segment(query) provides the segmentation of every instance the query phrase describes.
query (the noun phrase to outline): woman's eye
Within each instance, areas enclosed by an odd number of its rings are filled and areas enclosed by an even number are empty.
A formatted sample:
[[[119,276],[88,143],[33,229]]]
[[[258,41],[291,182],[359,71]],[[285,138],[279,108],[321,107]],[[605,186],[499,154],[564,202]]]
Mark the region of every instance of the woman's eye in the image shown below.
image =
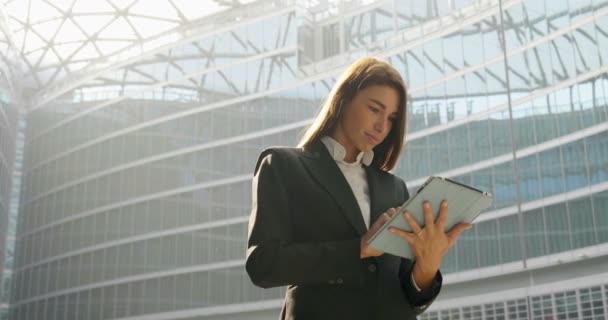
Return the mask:
[[[379,109],[375,108],[371,106],[368,106],[368,107],[371,111],[375,113],[379,112]]]

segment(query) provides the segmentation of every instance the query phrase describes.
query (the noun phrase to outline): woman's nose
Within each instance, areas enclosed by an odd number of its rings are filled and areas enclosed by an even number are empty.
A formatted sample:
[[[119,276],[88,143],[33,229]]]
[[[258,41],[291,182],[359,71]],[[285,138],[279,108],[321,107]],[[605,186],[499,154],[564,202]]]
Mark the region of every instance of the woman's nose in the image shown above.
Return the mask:
[[[386,120],[384,119],[378,119],[380,120],[376,121],[375,129],[379,132],[381,133],[384,132],[387,126],[388,125]]]

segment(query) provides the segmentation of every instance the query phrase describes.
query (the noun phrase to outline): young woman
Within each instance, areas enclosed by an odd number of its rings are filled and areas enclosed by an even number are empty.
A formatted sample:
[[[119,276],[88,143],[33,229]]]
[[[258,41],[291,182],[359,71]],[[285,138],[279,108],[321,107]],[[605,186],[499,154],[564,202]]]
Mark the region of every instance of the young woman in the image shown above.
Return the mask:
[[[404,238],[403,245],[410,245],[416,256],[415,262],[381,252],[367,246],[367,239],[410,197],[404,181],[388,172],[395,166],[402,151],[406,129],[406,87],[399,73],[389,65],[373,57],[365,57],[353,63],[336,83],[317,118],[305,133],[297,148],[273,147],[262,152],[255,167],[252,208],[249,224],[246,269],[253,283],[262,288],[288,285],[280,319],[413,319],[427,308],[440,291],[442,279],[439,269],[442,258],[468,224],[461,224],[447,233],[443,233],[448,203],[443,201],[437,220],[433,221],[432,208],[425,203],[425,227],[421,228],[407,213],[404,217],[414,232],[393,230],[394,235]]]

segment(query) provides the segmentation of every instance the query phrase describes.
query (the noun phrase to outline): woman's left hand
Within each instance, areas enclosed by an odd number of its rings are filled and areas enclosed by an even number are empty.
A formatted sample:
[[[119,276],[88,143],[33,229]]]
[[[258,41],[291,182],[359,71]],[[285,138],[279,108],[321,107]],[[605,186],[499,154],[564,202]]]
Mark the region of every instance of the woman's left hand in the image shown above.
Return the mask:
[[[433,218],[433,210],[430,203],[426,200],[423,205],[425,225],[422,229],[408,211],[404,212],[404,217],[413,232],[408,232],[395,228],[389,228],[390,231],[404,239],[408,242],[416,258],[413,272],[417,284],[421,288],[427,287],[426,284],[430,285],[440,266],[443,257],[455,243],[460,235],[463,231],[472,227],[472,224],[466,223],[460,223],[446,233],[444,230],[447,218],[448,208],[447,200],[443,200],[440,207],[438,216],[435,222]]]

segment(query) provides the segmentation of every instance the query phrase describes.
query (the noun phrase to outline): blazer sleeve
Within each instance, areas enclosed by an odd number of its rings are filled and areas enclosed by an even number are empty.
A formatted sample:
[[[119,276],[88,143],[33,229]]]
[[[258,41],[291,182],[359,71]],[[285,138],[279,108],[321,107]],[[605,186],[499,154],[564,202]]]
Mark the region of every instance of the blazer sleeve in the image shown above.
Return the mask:
[[[423,291],[418,291],[412,282],[412,271],[415,262],[401,257],[401,262],[399,270],[399,276],[401,287],[418,316],[428,308],[438,295],[442,286],[442,275],[440,271],[437,272],[430,289]],[[402,203],[409,199],[409,193],[403,179],[401,181],[405,196]]]
[[[356,238],[340,241],[300,242],[293,242],[291,234],[290,217],[288,207],[288,196],[285,183],[281,173],[287,172],[286,163],[281,157],[281,153],[270,149],[262,153],[257,163],[252,185],[252,209],[248,229],[248,247],[246,255],[246,271],[255,285],[265,288],[288,285],[323,284],[334,282],[346,284],[351,283],[361,283],[364,269],[363,261],[360,257],[360,239]]]

